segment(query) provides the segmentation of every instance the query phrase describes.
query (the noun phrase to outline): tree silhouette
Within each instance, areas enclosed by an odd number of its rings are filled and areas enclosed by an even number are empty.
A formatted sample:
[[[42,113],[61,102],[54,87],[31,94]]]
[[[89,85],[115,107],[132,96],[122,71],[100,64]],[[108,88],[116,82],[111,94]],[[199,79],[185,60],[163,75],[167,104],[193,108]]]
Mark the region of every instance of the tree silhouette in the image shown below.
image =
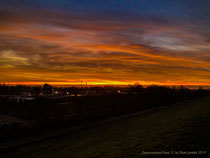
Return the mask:
[[[43,91],[45,95],[47,94],[51,94],[52,92],[52,86],[48,84],[44,84],[43,87]]]

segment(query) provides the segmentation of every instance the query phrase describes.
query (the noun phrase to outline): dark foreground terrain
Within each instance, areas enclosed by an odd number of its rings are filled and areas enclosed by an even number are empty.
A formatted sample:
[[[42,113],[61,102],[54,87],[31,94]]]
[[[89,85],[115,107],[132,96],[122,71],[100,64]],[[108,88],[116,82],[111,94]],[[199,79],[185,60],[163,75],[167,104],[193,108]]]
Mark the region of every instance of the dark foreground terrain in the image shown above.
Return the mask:
[[[142,154],[142,152],[166,151],[177,151],[180,155],[159,155],[159,157],[192,157],[195,153],[194,157],[209,157],[210,147],[210,135],[209,137],[210,129],[210,97],[205,97],[188,102],[182,103],[149,113],[134,117],[129,119],[123,120],[102,126],[92,128],[73,133],[66,134],[62,136],[37,143],[8,151],[2,152],[0,154],[0,158],[80,158],[121,158],[125,157],[129,158],[146,157],[158,157],[158,155],[154,155]],[[187,156],[186,150],[194,152]]]

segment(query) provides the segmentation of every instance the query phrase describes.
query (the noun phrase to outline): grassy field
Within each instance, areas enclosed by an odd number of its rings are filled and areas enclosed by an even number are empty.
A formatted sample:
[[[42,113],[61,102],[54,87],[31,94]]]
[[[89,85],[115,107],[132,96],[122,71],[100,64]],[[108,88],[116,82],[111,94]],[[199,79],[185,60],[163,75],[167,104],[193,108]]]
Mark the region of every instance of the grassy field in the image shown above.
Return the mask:
[[[12,157],[17,158],[124,158],[153,157],[157,157],[157,155],[142,155],[142,151],[207,151],[207,154],[201,155],[196,155],[196,157],[208,157],[207,155],[210,150],[210,106],[210,97],[204,97],[191,102],[179,104],[171,107],[125,120],[123,120],[106,125],[89,129],[72,134],[69,134],[58,138],[28,146],[11,152],[5,153],[0,155],[1,158],[8,158]],[[170,155],[169,157],[179,157],[181,156]],[[163,155],[159,156],[163,158]]]

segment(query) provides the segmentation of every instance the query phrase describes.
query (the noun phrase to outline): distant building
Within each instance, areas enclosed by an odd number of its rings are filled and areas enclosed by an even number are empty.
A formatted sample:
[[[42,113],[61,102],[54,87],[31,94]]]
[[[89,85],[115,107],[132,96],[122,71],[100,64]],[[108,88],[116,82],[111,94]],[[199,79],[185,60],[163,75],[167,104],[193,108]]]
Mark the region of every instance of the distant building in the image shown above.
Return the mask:
[[[13,96],[13,101],[14,99],[17,103],[22,102],[35,100],[35,97],[31,96],[15,96],[14,98]]]

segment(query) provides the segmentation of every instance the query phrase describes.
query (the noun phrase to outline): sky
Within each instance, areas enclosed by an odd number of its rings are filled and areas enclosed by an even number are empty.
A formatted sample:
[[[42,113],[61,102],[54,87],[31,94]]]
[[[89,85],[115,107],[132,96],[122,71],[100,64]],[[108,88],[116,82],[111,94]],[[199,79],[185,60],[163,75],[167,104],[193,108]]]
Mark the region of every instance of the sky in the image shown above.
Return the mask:
[[[80,84],[84,83],[91,84],[120,84],[124,85],[137,83],[146,85],[150,84],[171,85],[210,85],[210,1],[206,0],[102,0],[0,0],[0,83],[7,82],[11,84],[41,84],[45,83],[58,84]]]

